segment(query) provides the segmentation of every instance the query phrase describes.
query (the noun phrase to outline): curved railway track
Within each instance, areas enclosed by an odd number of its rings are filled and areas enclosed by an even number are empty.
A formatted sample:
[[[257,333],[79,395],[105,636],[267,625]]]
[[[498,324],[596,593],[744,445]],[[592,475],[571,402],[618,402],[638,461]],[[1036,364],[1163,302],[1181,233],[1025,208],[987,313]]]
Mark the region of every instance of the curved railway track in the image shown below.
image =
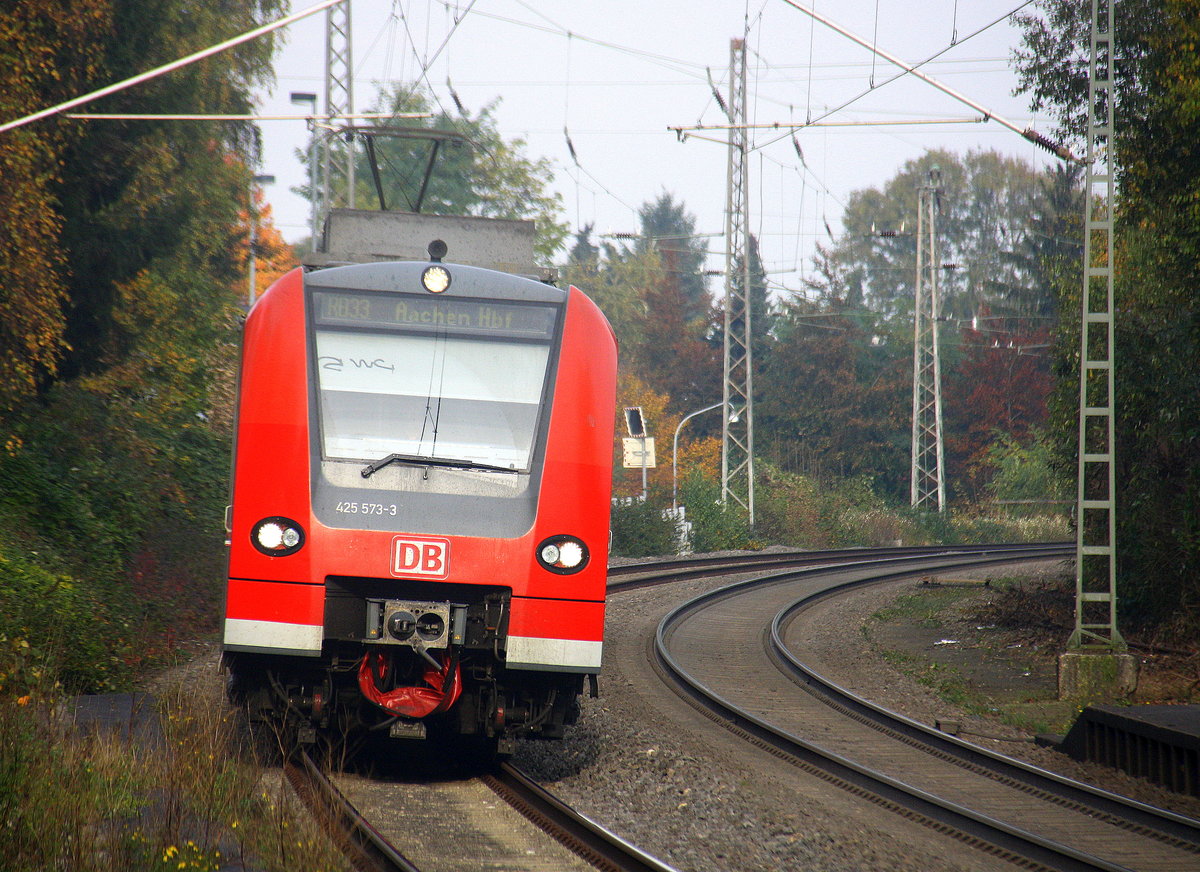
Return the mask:
[[[669,613],[658,626],[654,648],[660,674],[694,705],[727,728],[785,760],[870,801],[998,857],[1038,870],[1200,869],[1200,822],[1095,789],[971,744],[885,710],[837,685],[805,663],[800,631],[804,611],[815,602],[856,586],[968,568],[1071,556],[1071,545],[1052,544],[1036,546],[860,549],[830,552],[773,552],[634,563],[610,568],[610,593],[689,579],[727,575],[744,578],[686,602]],[[507,765],[463,789],[473,797],[451,802],[486,804],[481,795],[500,796],[511,809],[571,852],[572,860],[512,868],[587,868],[668,872],[670,868],[572,810],[513,767]],[[359,868],[397,870],[468,869],[460,860],[414,864],[392,845],[408,850],[394,835],[421,831],[429,819],[399,817],[376,830],[351,809],[335,787],[298,787],[300,792],[322,797],[313,804],[353,835],[339,836]],[[418,797],[389,805],[440,806],[446,797]],[[315,779],[319,770],[309,764],[304,779]],[[525,853],[546,855],[544,847],[530,848]],[[484,834],[474,837],[477,845],[490,844]]]
[[[671,612],[659,625],[655,648],[663,673],[709,715],[790,762],[898,812],[1006,859],[1042,869],[1200,869],[1200,823],[1078,784],[962,742],[875,707],[804,667],[788,632],[797,616],[811,601],[857,585],[1018,560],[1068,556],[1070,550],[1052,546],[1033,551],[1006,549],[939,549],[936,555],[887,556],[861,553],[851,563],[774,573],[730,585],[693,599]]]

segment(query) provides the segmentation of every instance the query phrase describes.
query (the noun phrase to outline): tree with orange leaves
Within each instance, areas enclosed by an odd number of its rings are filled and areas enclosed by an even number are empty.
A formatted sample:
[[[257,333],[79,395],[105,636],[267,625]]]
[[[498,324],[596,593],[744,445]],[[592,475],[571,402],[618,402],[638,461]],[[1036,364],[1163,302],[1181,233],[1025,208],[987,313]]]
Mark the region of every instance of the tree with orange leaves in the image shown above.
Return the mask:
[[[254,294],[255,300],[280,277],[299,265],[293,247],[286,242],[273,222],[272,206],[264,204],[262,192],[255,189],[255,227],[253,255],[255,259],[255,285]],[[247,263],[251,254],[249,250],[249,215],[246,222],[247,232],[242,242],[242,251]]]
[[[0,411],[33,394],[39,382],[53,377],[67,347],[64,340],[67,264],[58,244],[63,221],[57,208],[56,187],[64,175],[58,156],[66,142],[80,133],[76,124],[58,119],[0,134],[0,216],[6,229],[0,236],[0,273],[5,277],[0,290]],[[16,118],[33,106],[52,104],[74,94],[95,72],[100,57],[95,36],[110,24],[106,0],[16,0],[0,9],[0,119]]]

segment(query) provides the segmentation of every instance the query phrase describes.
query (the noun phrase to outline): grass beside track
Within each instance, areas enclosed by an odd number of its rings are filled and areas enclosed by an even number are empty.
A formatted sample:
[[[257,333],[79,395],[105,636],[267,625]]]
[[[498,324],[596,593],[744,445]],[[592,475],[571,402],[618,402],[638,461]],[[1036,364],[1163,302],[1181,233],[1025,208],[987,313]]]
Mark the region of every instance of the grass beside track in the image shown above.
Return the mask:
[[[232,712],[178,688],[160,695],[157,702],[162,738],[146,741],[111,728],[81,733],[64,717],[64,700],[34,696],[0,698],[0,858],[0,870],[71,869],[79,872],[123,870],[215,870],[232,867],[274,872],[345,870],[346,863],[282,784],[281,775],[258,765]]]
[[[1082,701],[1058,699],[1057,662],[1073,627],[1073,578],[1062,574],[1033,577],[998,577],[987,581],[949,578],[913,583],[869,617],[860,630],[876,655],[895,669],[934,691],[942,700],[970,715],[991,719],[1031,736],[1038,733],[1065,733],[1078,715]],[[1167,655],[1134,649],[1139,656],[1139,681],[1131,697],[1111,700],[1117,703],[1192,703],[1200,700],[1200,657],[1179,653]]]

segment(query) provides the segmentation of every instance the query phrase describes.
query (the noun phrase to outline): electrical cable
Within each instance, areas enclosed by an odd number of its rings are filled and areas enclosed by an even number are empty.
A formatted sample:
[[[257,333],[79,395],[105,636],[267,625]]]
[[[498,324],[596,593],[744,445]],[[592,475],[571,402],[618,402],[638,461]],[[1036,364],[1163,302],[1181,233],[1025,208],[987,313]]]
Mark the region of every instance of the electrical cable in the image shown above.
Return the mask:
[[[0,125],[0,133],[46,118],[150,80],[261,36],[287,26],[345,0],[321,0],[313,6],[225,41],[153,69],[80,96]]]
[[[673,71],[699,80],[703,78],[704,65],[611,42],[594,38],[572,31],[533,9],[527,4],[517,0],[518,3],[548,22],[550,26],[543,26],[491,13],[476,11],[475,17],[482,17],[524,28],[571,38],[600,47],[609,49],[643,59]]]
[[[806,126],[824,119],[842,110],[878,89],[912,73],[931,83],[936,81],[925,75],[917,72],[921,68],[959,44],[966,42],[1006,20],[1033,2],[1033,0],[1024,0],[1016,8],[987,24],[955,43],[950,44],[921,61],[915,64],[900,63],[903,70],[873,88],[868,88],[835,107],[826,111],[814,119],[810,116]],[[815,6],[810,10],[791,0],[784,0],[784,2],[810,15],[811,20],[818,20],[814,14]],[[982,108],[978,108],[989,117],[1005,124],[1002,118]],[[761,146],[765,148],[789,134],[785,133],[768,141]],[[1005,125],[1029,139],[1028,131],[1021,131],[1010,125]],[[1053,150],[1052,144],[1040,146]],[[811,95],[811,65],[809,86]]]

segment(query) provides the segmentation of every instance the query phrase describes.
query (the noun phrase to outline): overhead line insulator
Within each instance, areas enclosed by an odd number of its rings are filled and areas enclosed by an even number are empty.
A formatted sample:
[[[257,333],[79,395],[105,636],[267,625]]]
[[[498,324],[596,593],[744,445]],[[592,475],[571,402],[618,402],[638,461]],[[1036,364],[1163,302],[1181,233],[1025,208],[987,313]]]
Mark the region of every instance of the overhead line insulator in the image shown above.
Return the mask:
[[[1049,139],[1032,128],[1027,128],[1022,132],[1022,136],[1035,145],[1065,160],[1076,162],[1081,162],[1066,146],[1058,144]]]

